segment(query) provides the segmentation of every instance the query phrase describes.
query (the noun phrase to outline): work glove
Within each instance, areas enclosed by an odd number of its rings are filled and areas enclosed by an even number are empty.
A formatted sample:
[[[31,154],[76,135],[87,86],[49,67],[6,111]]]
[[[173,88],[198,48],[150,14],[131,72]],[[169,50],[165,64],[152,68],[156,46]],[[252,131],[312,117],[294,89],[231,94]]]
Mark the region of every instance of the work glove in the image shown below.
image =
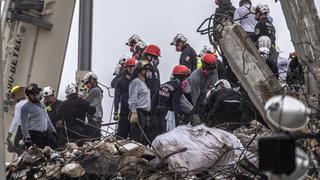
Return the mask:
[[[32,146],[33,143],[32,142],[30,138],[25,138],[22,140],[20,140],[19,145],[25,147],[27,149],[31,146]]]
[[[137,123],[138,119],[138,115],[137,112],[131,112],[130,121],[131,124],[133,124]]]
[[[120,113],[118,112],[114,112],[114,115],[113,120],[115,121],[119,121],[120,119]]]

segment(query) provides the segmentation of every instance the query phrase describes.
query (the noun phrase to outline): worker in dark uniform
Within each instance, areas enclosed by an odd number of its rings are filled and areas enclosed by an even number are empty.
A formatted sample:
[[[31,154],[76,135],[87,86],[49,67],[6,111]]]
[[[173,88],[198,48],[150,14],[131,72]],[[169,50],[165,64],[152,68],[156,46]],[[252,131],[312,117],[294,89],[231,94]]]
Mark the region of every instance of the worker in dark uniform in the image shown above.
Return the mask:
[[[77,92],[77,88],[75,84],[68,84],[65,91],[67,99],[63,102],[62,103],[60,107],[59,113],[62,120],[65,125],[66,135],[69,142],[74,142],[78,144],[80,146],[82,146],[85,141],[90,138],[87,134],[86,132],[86,128],[85,123],[86,114],[92,115],[96,112],[96,108],[90,106],[89,102],[88,102],[82,98],[78,97]]]
[[[222,80],[217,81],[215,85],[215,90],[211,91],[206,99],[207,111],[207,119],[205,124],[210,127],[220,127],[221,125],[228,130],[233,130],[243,125],[238,123],[242,122],[241,121],[241,117],[242,113],[241,108],[241,94],[236,91],[232,89],[228,81],[222,79]]]
[[[296,54],[296,52],[292,52],[291,54],[290,52],[289,58],[290,60],[288,68],[286,80],[289,87],[296,91],[298,91],[300,86],[304,84],[305,82],[304,76],[303,69],[302,65],[300,64],[298,58]]]
[[[63,124],[59,116],[58,112],[60,107],[62,103],[62,101],[58,100],[55,95],[54,92],[53,88],[52,88],[48,86],[43,88],[43,93],[42,91],[44,105],[45,105],[49,116],[51,121],[57,132],[57,146],[59,147],[63,147],[66,142],[65,132]]]
[[[195,50],[187,43],[187,39],[184,35],[180,34],[177,34],[174,38],[170,45],[174,45],[176,47],[176,51],[181,52],[179,63],[180,65],[184,65],[190,69],[192,73],[196,68],[197,70],[197,54]]]
[[[129,115],[128,95],[129,91],[129,85],[131,81],[131,76],[133,72],[135,66],[137,62],[137,60],[133,58],[129,58],[126,62],[125,64],[126,68],[125,75],[120,78],[117,82],[115,87],[114,108],[114,119],[115,121],[119,121],[117,135],[122,138],[127,139],[128,136],[130,131],[130,125],[128,117]],[[120,113],[119,112],[119,104],[121,104]]]
[[[275,46],[275,42],[276,38],[275,33],[275,29],[273,25],[270,21],[268,17],[270,10],[268,6],[269,5],[258,5],[256,8],[256,18],[258,22],[255,27],[255,35],[254,39],[253,39],[256,44],[258,44],[259,38],[263,38],[263,36],[265,36],[269,37],[271,41],[270,54],[268,59],[266,62],[270,68],[277,78],[278,78],[277,58],[277,54]],[[259,46],[258,49],[260,48]]]
[[[144,55],[143,60],[139,61],[136,66],[138,67],[142,65],[142,63],[144,63],[146,62],[151,64],[152,65],[152,69],[150,69],[146,75],[146,79],[145,81],[147,85],[147,86],[150,90],[150,98],[153,99],[157,93],[159,89],[160,85],[160,73],[157,67],[159,63],[159,57],[161,56],[161,52],[159,47],[157,45],[151,44],[144,49]],[[135,69],[133,73],[132,78],[133,79],[137,78],[139,74],[138,69]]]
[[[52,133],[56,133],[56,131],[52,124],[52,123],[48,115],[45,107],[40,103],[41,97],[40,93],[42,88],[39,88],[37,84],[33,83],[26,86],[25,93],[28,98],[28,102],[22,106],[21,111],[21,128],[23,136],[23,140],[20,144],[28,147],[35,143],[39,148],[44,148],[44,146],[51,146],[53,149],[57,147],[55,138]]]
[[[113,76],[116,76],[112,79],[111,83],[111,87],[114,88],[115,88],[115,85],[118,79],[124,75],[125,68],[125,64],[126,60],[130,57],[128,57],[124,55],[119,59],[117,66],[116,64],[116,66],[114,71]]]
[[[172,76],[171,80],[161,85],[159,91],[158,98],[158,102],[152,115],[151,122],[150,121],[151,128],[151,132],[152,132],[149,138],[151,142],[152,141],[156,138],[155,137],[165,132],[166,132],[166,119],[165,119],[168,112],[169,111],[173,111],[175,115],[176,125],[178,125],[181,118],[180,99],[183,93],[183,91],[181,85],[182,81],[183,81],[190,75],[190,71],[186,66],[182,65],[178,65],[176,66],[175,66],[172,72]]]

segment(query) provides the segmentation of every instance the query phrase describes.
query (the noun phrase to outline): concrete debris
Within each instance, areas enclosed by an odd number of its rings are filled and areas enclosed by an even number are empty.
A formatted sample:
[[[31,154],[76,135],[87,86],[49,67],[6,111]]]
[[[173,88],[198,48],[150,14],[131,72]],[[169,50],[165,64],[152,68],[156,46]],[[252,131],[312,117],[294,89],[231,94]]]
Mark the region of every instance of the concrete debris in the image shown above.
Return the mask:
[[[61,173],[66,175],[67,176],[74,178],[83,176],[85,174],[85,170],[80,164],[76,163],[69,163],[71,164],[67,164],[62,168]]]

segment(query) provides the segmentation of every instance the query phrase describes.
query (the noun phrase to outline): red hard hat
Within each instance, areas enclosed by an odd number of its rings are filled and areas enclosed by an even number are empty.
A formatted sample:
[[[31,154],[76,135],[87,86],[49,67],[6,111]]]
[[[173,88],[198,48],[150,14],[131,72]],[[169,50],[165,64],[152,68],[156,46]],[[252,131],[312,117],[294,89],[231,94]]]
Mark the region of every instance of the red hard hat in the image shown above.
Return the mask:
[[[209,64],[216,64],[217,60],[216,56],[215,55],[210,53],[207,53],[203,55],[201,59],[202,61],[203,62]]]
[[[189,76],[191,72],[190,72],[189,68],[185,67],[187,66],[181,65],[176,65],[173,69],[172,74],[175,76],[183,75],[185,76]]]
[[[157,45],[151,44],[152,45],[148,45],[144,50],[144,54],[145,53],[156,56],[161,56],[160,53],[160,49]]]
[[[135,66],[137,64],[137,60],[134,58],[129,58],[125,63],[126,66]]]

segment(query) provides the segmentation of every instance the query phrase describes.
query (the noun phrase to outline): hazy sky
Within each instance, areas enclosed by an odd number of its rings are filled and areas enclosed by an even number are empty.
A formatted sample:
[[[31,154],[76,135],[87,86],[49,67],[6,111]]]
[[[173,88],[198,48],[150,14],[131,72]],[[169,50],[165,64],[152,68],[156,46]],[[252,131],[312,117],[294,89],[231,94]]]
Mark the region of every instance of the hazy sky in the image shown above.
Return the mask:
[[[173,38],[178,33],[182,33],[187,37],[190,44],[198,52],[203,45],[208,43],[207,36],[203,36],[196,32],[196,30],[203,20],[214,13],[215,5],[213,0],[112,0],[94,0],[93,54],[92,70],[98,74],[99,81],[109,86],[113,77],[112,74],[115,66],[118,60],[123,54],[130,55],[129,48],[124,44],[133,33],[138,35],[147,43],[153,43],[158,45],[161,49],[160,65],[159,66],[162,82],[168,81],[172,69],[178,63],[180,54],[176,52],[174,47],[169,45]],[[64,90],[67,83],[74,82],[75,73],[77,66],[78,11],[78,7],[75,11],[67,53],[59,93],[59,98],[64,99]],[[271,16],[273,17],[276,30],[277,41],[280,47],[283,52],[282,56],[287,57],[289,52],[293,51],[293,47],[290,40],[290,36],[282,11],[280,3],[276,3],[272,0],[255,0],[254,5],[258,3],[269,4],[271,11]],[[109,121],[113,98],[109,98],[105,89],[103,104],[104,110],[104,120]],[[233,0],[233,6],[238,7],[238,0]],[[320,2],[316,0],[318,11],[320,8]]]

